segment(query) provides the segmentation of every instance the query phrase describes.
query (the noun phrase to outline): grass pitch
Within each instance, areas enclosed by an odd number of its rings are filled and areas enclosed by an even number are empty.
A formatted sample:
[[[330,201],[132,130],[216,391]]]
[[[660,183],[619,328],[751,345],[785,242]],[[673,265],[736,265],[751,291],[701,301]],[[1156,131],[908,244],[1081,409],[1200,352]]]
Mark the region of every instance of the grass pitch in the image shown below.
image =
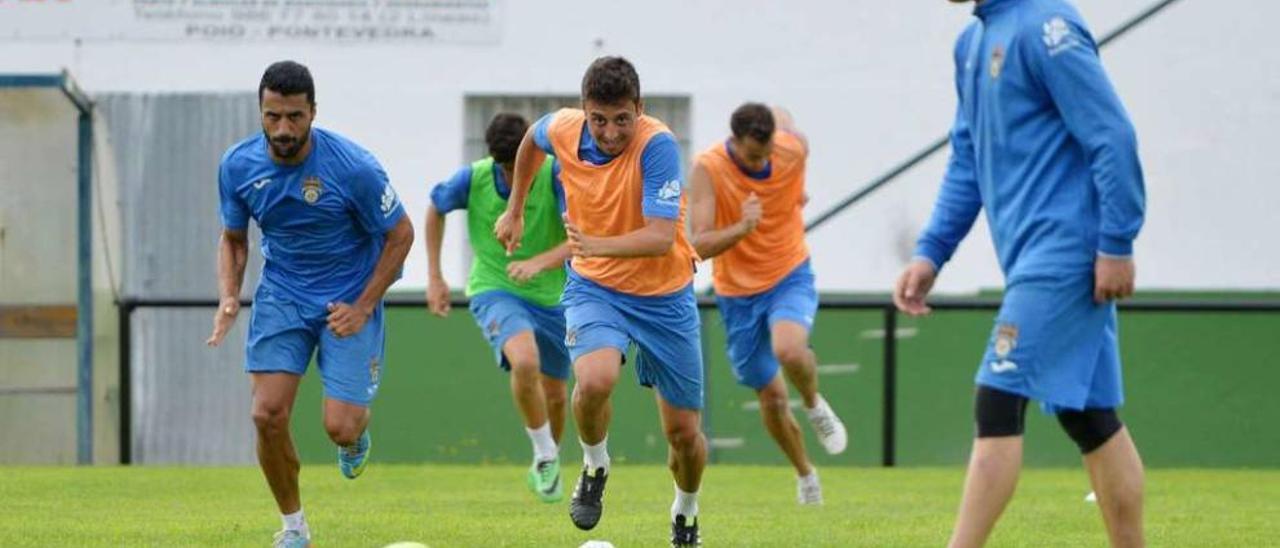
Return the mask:
[[[508,466],[386,465],[373,461],[363,477],[349,482],[332,466],[305,465],[301,476],[303,500],[316,546],[378,547],[397,541],[417,541],[433,546],[576,546],[589,539],[605,539],[618,546],[660,546],[666,543],[673,483],[664,467],[616,464],[605,496],[605,513],[600,525],[590,533],[576,530],[567,516],[567,499],[575,477],[566,477],[566,502],[539,504],[525,488],[523,468]],[[0,546],[267,546],[281,523],[265,483],[256,468],[50,468],[0,467]],[[962,469],[880,469],[828,467],[820,470],[827,504],[821,508],[797,507],[791,470],[779,467],[711,466],[705,478],[700,503],[703,540],[706,546],[939,546],[945,544],[959,497]],[[1149,543],[1154,546],[1265,546],[1278,542],[1276,524],[1280,522],[1280,470],[1156,470],[1148,472],[1146,518]],[[991,541],[991,546],[1103,546],[1107,543],[1096,506],[1082,501],[1089,488],[1083,470],[1025,471],[1017,493]]]

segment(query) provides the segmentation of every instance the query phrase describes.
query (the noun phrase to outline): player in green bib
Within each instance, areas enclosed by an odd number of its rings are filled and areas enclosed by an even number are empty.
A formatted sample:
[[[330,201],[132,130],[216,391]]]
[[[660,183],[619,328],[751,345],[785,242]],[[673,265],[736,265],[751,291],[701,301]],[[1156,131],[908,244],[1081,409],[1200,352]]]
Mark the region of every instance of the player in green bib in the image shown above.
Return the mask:
[[[444,318],[450,310],[450,290],[441,270],[440,260],[446,213],[466,208],[469,239],[474,256],[465,293],[470,299],[470,311],[493,349],[499,366],[509,372],[513,397],[533,446],[534,459],[528,474],[528,486],[545,503],[562,499],[558,446],[565,420],[566,386],[571,363],[565,344],[565,321],[560,299],[566,279],[564,264],[570,255],[561,216],[564,211],[563,191],[557,178],[558,166],[551,157],[542,165],[533,182],[525,209],[526,229],[519,249],[509,256],[491,229],[507,206],[515,154],[529,124],[517,114],[496,114],[484,134],[490,156],[473,162],[433,188],[426,216],[429,280],[426,294],[431,313]]]

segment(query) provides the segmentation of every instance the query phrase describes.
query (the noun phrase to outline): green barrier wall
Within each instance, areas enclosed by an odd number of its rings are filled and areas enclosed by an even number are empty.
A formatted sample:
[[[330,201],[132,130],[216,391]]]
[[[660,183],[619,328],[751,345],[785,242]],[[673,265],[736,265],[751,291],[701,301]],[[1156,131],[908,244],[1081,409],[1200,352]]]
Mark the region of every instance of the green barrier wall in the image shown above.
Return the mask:
[[[1121,315],[1121,337],[1128,402],[1122,412],[1149,466],[1268,467],[1280,466],[1280,401],[1271,397],[1280,387],[1280,314],[1170,313],[1131,312]],[[382,388],[374,407],[373,431],[376,459],[387,462],[523,463],[531,457],[528,442],[511,400],[507,376],[494,366],[492,354],[466,310],[455,310],[449,319],[432,318],[418,308],[388,308],[388,353]],[[972,436],[972,379],[991,326],[992,312],[942,311],[920,320],[899,316],[897,463],[904,466],[959,465],[967,458]],[[824,454],[805,423],[802,409],[796,408],[810,453],[818,465],[879,465],[881,452],[883,354],[882,311],[821,310],[812,340],[819,357],[821,390],[851,430],[850,451],[835,457]],[[713,463],[786,464],[760,422],[753,392],[736,384],[724,354],[724,333],[716,311],[703,312],[704,344],[708,370],[706,429],[713,446]],[[639,387],[628,365],[615,392],[610,447],[615,461],[665,463],[666,451],[651,390]],[[321,425],[320,382],[313,369],[303,384],[294,416],[294,430],[301,455],[307,462],[330,462],[335,456]],[[1080,456],[1051,416],[1030,412],[1025,461],[1031,466],[1076,466]],[[571,463],[580,456],[570,416],[562,457]]]

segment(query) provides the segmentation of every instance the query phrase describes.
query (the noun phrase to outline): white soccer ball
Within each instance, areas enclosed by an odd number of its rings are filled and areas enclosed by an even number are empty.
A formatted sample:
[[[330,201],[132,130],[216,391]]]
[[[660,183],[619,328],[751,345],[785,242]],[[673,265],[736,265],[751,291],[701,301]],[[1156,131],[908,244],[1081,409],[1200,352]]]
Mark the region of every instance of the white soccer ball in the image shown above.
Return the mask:
[[[611,542],[603,540],[589,540],[581,544],[579,548],[614,548],[614,546]]]
[[[1097,501],[1096,493],[1091,491],[1085,498],[1084,501],[1090,503],[1096,503]]]

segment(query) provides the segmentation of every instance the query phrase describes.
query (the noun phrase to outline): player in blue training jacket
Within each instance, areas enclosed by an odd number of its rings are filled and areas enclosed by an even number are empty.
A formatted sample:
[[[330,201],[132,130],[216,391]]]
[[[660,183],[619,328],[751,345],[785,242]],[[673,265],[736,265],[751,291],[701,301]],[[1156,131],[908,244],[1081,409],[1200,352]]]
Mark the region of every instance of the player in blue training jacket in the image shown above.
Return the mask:
[[[339,469],[352,480],[366,468],[370,446],[368,407],[377,392],[383,364],[384,331],[382,297],[397,277],[414,238],[412,227],[383,169],[371,154],[338,134],[310,125],[315,115],[315,87],[307,67],[287,60],[268,67],[259,86],[262,132],[231,147],[221,161],[219,176],[223,230],[217,259],[220,301],[209,346],[219,344],[236,319],[248,250],[246,230],[251,217],[261,229],[264,266],[248,329],[245,370],[252,376],[252,417],[257,430],[257,457],[283,518],[284,528],[275,536],[276,547],[310,546],[310,534],[303,514],[298,487],[299,460],[289,433],[289,419],[299,384],[314,352],[324,387],[324,425],[331,440],[338,445]]]
[[[937,275],[971,227],[980,210],[985,210],[1006,285],[1005,297],[976,377],[976,436],[960,510],[951,541],[951,546],[982,546],[1014,490],[1021,464],[1024,414],[1028,400],[1036,400],[1057,419],[1082,452],[1113,546],[1142,546],[1143,468],[1134,443],[1115,413],[1123,398],[1114,300],[1132,295],[1134,282],[1133,243],[1143,222],[1144,190],[1134,130],[1101,65],[1094,40],[1077,10],[1062,0],[978,0],[974,12],[977,18],[961,35],[954,50],[959,105],[951,135],[952,153],[930,222],[918,242],[914,257],[897,282],[894,301],[902,311],[916,316],[930,311],[924,301]]]

